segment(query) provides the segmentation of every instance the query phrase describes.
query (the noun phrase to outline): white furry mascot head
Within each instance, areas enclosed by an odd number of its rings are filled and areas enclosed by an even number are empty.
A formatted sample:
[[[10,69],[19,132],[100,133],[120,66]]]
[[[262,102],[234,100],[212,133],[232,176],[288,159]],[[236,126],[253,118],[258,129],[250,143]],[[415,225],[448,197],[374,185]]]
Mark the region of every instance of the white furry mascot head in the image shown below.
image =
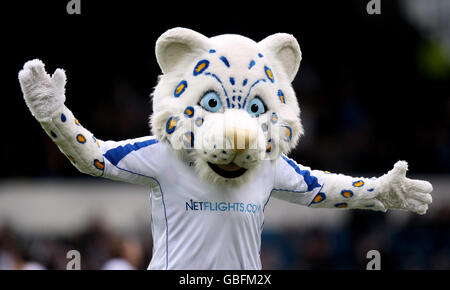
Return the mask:
[[[195,169],[201,177],[214,183],[238,186],[250,178],[254,170],[263,159],[275,160],[295,146],[303,131],[300,118],[300,112],[295,93],[291,85],[299,67],[301,56],[300,46],[292,35],[279,33],[272,35],[257,43],[243,36],[227,34],[210,38],[191,30],[183,28],[175,28],[164,33],[158,40],[156,46],[156,56],[163,73],[153,93],[153,107],[154,113],[151,118],[152,133],[163,142],[168,142],[179,153],[180,157],[195,163]]]

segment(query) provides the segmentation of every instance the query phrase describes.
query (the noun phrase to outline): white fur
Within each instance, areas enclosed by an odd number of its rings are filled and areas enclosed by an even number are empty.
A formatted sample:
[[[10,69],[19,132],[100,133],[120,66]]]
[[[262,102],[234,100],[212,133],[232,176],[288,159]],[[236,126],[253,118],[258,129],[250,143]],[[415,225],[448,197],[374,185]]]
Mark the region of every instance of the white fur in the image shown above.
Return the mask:
[[[431,183],[421,180],[413,180],[405,177],[408,169],[408,165],[406,161],[398,161],[394,166],[394,168],[384,175],[379,178],[379,182],[382,189],[377,197],[384,205],[387,208],[406,210],[415,212],[419,214],[425,214],[428,209],[428,205],[432,203],[432,198],[431,193],[433,189]]]
[[[63,107],[65,100],[65,91],[66,75],[62,69],[57,69],[52,76],[48,75],[45,70],[45,65],[40,59],[34,59],[25,63],[23,68],[19,73],[19,79],[24,98],[29,109],[38,121],[47,120],[57,111],[58,111]]]
[[[329,174],[323,187],[321,192],[326,194],[326,199],[322,202],[312,205],[312,207],[322,207],[335,208],[335,204],[345,203],[348,209],[371,209],[385,212],[388,209],[397,209],[411,211],[420,214],[425,214],[429,206],[432,202],[432,198],[430,194],[433,188],[429,182],[420,180],[412,180],[406,177],[406,173],[408,169],[408,164],[404,161],[398,161],[392,170],[377,179],[355,178],[339,174]],[[342,190],[351,190],[354,197],[348,198],[343,197]],[[352,184],[358,180],[364,182],[364,186],[356,187]]]
[[[57,69],[53,76],[49,76],[45,70],[45,66],[42,61],[36,59],[27,62],[19,73],[19,80],[26,103],[33,115],[40,123],[48,135],[58,146],[61,151],[72,163],[81,172],[96,176],[102,175],[103,171],[94,165],[103,166],[103,156],[99,148],[99,144],[90,132],[81,125],[75,118],[70,110],[65,107],[65,91],[66,75],[62,69]],[[77,141],[78,134],[85,142],[81,143]]]
[[[209,38],[186,28],[175,28],[164,33],[157,41],[156,54],[163,73],[153,93],[153,105],[154,113],[151,119],[152,133],[162,141],[169,142],[182,156],[187,155],[195,162],[197,173],[202,177],[214,183],[243,184],[263,159],[276,160],[280,155],[295,147],[303,131],[300,119],[300,110],[291,83],[297,71],[301,58],[300,46],[290,34],[276,34],[258,43],[241,35],[222,35]],[[249,129],[248,125],[252,127],[250,132],[257,136],[248,150],[235,154],[231,147],[223,148],[225,144],[233,144],[225,134],[226,128],[235,127],[241,129]],[[243,99],[248,95],[246,106],[254,96],[260,97],[267,106],[267,113],[253,119],[244,108],[228,108],[225,93],[231,101],[232,94]],[[239,178],[225,179],[213,172],[205,162],[220,164],[234,163],[249,170]],[[219,112],[210,113],[198,104],[204,93],[211,90],[219,93],[223,107]],[[196,65],[201,60],[209,60],[209,66],[204,72],[195,76],[193,72]],[[177,127],[173,133],[166,132],[166,124],[169,117],[178,118]],[[174,97],[174,90],[183,79],[187,82],[187,89],[178,97]],[[194,148],[186,148],[187,140],[185,134],[192,131],[194,135]],[[193,106],[195,113],[194,118],[186,118],[183,113],[188,106]],[[267,65],[274,75],[275,81],[271,82],[264,69]],[[285,141],[287,129],[283,126],[289,126],[292,130],[292,137],[290,141]],[[197,127],[194,122],[199,116],[205,120],[201,127]],[[271,123],[270,119],[274,111],[279,118],[275,125]],[[281,102],[278,96],[278,90],[283,90],[285,103]],[[260,126],[266,121],[269,129],[264,133]],[[272,144],[272,152],[265,153],[270,139]],[[223,56],[228,60],[229,67],[219,58]],[[255,63],[251,68],[249,64],[253,59]],[[235,81],[235,85],[230,81],[231,76]],[[212,54],[209,50],[216,50]]]

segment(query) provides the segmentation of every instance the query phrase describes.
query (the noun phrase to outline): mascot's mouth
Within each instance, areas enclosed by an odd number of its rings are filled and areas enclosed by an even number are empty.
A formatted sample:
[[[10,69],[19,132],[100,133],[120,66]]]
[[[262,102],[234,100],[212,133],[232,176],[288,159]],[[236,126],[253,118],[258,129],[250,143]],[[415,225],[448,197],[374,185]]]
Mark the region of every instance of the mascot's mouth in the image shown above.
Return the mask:
[[[216,164],[210,163],[208,161],[208,164],[213,171],[217,174],[225,178],[236,178],[244,174],[247,170],[247,169],[240,167],[234,163],[232,163],[225,165]]]

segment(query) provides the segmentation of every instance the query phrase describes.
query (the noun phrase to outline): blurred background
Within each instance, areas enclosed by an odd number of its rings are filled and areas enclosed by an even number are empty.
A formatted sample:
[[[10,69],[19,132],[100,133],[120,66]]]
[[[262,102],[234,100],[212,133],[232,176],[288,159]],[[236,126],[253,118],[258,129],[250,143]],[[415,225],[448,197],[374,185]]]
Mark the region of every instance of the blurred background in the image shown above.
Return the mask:
[[[357,176],[378,176],[389,170],[397,160],[408,160],[410,169],[409,176],[429,180],[434,185],[433,203],[425,216],[391,211],[386,214],[368,211],[346,211],[304,208],[272,199],[267,207],[261,257],[264,269],[365,269],[367,262],[366,253],[373,249],[381,252],[381,269],[450,269],[450,2],[445,0],[381,0],[381,14],[369,15],[366,9],[369,0],[319,1],[235,2],[212,3],[199,1],[169,2],[156,6],[149,1],[81,1],[81,15],[67,15],[65,1],[16,1],[2,4],[1,30],[3,51],[0,69],[4,89],[1,119],[3,135],[0,154],[1,163],[0,172],[0,269],[66,269],[66,253],[72,249],[80,251],[82,269],[146,269],[152,254],[149,189],[95,178],[79,173],[59,151],[30,114],[23,100],[16,74],[27,60],[38,58],[43,59],[49,73],[60,67],[67,71],[66,103],[83,125],[103,140],[120,140],[149,135],[148,119],[152,111],[150,95],[160,73],[154,54],[155,41],[167,29],[181,25],[196,30],[209,37],[225,33],[241,34],[258,41],[273,33],[284,32],[293,34],[299,41],[303,55],[300,70],[293,84],[300,104],[306,134],[290,156],[305,166]]]

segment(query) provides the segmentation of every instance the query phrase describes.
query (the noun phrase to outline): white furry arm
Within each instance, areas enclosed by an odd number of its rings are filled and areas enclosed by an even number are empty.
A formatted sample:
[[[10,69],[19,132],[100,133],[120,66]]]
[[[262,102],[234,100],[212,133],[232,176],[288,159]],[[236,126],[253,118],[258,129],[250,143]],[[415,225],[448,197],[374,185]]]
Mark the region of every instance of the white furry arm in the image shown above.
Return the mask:
[[[327,174],[324,184],[320,192],[314,198],[310,206],[314,207],[371,209],[385,212],[388,209],[397,209],[411,211],[420,214],[425,214],[432,199],[430,193],[432,190],[432,186],[429,182],[420,180],[414,180],[406,178],[407,164],[405,161],[398,161],[394,166],[394,168],[386,174],[378,178],[356,178],[339,174]]]
[[[378,178],[354,177],[317,170],[313,170],[299,164],[283,155],[276,163],[275,181],[272,196],[290,202],[309,206],[313,208],[333,208],[366,209],[385,211],[389,209],[396,209],[412,211],[421,214],[425,214],[432,201],[431,194],[432,186],[428,181],[406,179],[407,163],[403,161],[399,161],[395,164],[393,169],[386,174]]]
[[[39,60],[35,59],[27,62],[19,73],[19,80],[25,101],[32,114],[39,122],[45,131],[78,170],[91,175],[98,176],[103,174],[104,166],[103,156],[100,150],[98,142],[92,134],[80,124],[69,109],[65,107],[65,91],[66,75],[62,69],[57,69],[51,77],[46,73],[44,64]]]

